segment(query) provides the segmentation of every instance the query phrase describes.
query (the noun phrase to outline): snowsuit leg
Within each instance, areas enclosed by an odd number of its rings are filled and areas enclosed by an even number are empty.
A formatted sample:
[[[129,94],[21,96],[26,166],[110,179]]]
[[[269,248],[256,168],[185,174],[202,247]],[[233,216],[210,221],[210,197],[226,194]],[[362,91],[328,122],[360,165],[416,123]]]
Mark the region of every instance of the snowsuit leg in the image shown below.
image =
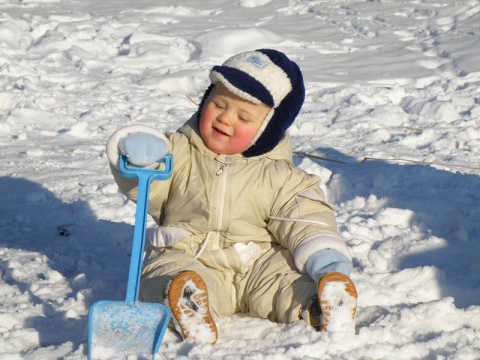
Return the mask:
[[[280,323],[291,323],[304,318],[307,323],[309,323],[309,318],[306,314],[306,310],[316,295],[316,286],[314,282],[308,275],[299,273],[296,267],[292,256],[288,249],[278,246],[274,246],[261,257],[256,262],[250,270],[246,280],[241,282],[239,292],[242,296],[241,303],[241,311],[249,313],[252,317],[265,318]]]
[[[154,263],[147,265],[143,273],[140,288],[140,300],[147,302],[155,302],[164,303],[167,286],[174,275],[181,271],[188,270],[198,273],[204,280],[207,285],[210,305],[210,309],[215,321],[218,321],[219,317],[233,314],[232,294],[228,293],[224,284],[226,278],[224,273],[209,268],[186,252],[181,250],[166,249],[163,254],[155,259]]]

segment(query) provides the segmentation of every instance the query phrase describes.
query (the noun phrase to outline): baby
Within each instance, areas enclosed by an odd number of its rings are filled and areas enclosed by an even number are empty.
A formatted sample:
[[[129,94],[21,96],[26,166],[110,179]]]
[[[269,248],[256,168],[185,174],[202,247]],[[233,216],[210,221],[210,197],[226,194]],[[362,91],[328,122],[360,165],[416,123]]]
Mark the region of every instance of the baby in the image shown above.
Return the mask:
[[[169,150],[174,156],[173,174],[169,180],[153,182],[150,188],[148,212],[159,225],[151,234],[148,260],[142,274],[140,297],[142,301],[166,303],[172,311],[175,327],[184,338],[214,344],[218,339],[217,319],[240,312],[280,323],[290,323],[302,319],[319,330],[328,331],[336,320],[332,315],[338,308],[345,307],[351,322],[355,315],[357,292],[349,276],[352,268],[350,251],[338,232],[334,212],[319,187],[321,179],[293,166],[291,142],[287,130],[299,113],[305,97],[305,89],[302,74],[298,66],[283,53],[275,50],[262,49],[237,54],[220,66],[214,66],[210,74],[211,83],[204,94],[198,110],[178,131],[168,137],[153,128],[142,125],[127,126],[116,131],[107,142],[107,153],[113,175],[121,191],[134,201],[137,197],[137,185],[134,180],[123,178],[118,171],[118,155],[123,152],[132,164],[138,166],[159,167],[157,161]]]

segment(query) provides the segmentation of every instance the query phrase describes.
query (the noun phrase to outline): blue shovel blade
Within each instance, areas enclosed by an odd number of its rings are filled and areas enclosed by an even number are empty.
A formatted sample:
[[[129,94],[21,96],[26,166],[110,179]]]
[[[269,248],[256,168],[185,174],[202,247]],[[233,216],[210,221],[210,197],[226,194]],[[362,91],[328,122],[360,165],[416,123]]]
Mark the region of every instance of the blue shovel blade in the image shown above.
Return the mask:
[[[89,359],[103,359],[124,358],[129,355],[155,355],[159,348],[170,319],[170,310],[165,305],[157,303],[106,301],[99,301],[92,305],[89,312],[89,328],[88,333]]]

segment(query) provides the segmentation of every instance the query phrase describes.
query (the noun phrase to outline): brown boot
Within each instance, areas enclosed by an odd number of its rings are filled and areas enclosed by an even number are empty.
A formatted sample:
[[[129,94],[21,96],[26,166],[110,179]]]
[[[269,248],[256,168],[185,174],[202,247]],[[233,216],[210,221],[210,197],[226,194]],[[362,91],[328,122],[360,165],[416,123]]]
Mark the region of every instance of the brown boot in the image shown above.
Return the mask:
[[[214,345],[218,337],[218,331],[215,323],[211,315],[209,307],[208,293],[206,284],[200,275],[192,271],[184,271],[175,275],[169,285],[167,293],[168,304],[172,312],[173,318],[177,329],[185,339],[190,338],[199,343],[209,343]]]
[[[318,298],[312,305],[310,309],[310,322],[317,330],[328,331],[339,327],[335,325],[342,325],[334,322],[339,322],[343,319],[342,315],[354,319],[355,317],[357,302],[357,291],[353,282],[349,277],[342,273],[336,272],[331,272],[323,276],[319,281],[317,294]]]

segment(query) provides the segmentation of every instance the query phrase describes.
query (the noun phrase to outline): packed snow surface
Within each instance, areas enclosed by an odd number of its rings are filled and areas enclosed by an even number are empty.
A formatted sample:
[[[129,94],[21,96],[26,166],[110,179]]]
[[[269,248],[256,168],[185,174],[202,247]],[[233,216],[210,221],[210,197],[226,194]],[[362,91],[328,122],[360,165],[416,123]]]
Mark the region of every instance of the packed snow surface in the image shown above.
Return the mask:
[[[219,339],[215,346],[182,341],[172,330],[167,331],[157,359],[480,359],[480,3],[476,0],[334,0],[237,0],[187,1],[139,0],[0,0],[0,359],[86,359],[87,349],[87,316],[90,306],[98,300],[122,301],[125,297],[135,209],[119,192],[111,176],[105,155],[105,142],[116,129],[127,124],[146,124],[163,131],[174,131],[192,114],[208,83],[209,69],[237,52],[258,48],[275,48],[286,52],[303,69],[307,95],[304,107],[290,130],[295,151],[317,156],[295,156],[295,163],[309,172],[320,175],[330,202],[335,206],[339,228],[352,250],[355,268],[352,276],[359,294],[355,332],[317,333],[302,322],[284,325],[240,315],[219,320]]]

